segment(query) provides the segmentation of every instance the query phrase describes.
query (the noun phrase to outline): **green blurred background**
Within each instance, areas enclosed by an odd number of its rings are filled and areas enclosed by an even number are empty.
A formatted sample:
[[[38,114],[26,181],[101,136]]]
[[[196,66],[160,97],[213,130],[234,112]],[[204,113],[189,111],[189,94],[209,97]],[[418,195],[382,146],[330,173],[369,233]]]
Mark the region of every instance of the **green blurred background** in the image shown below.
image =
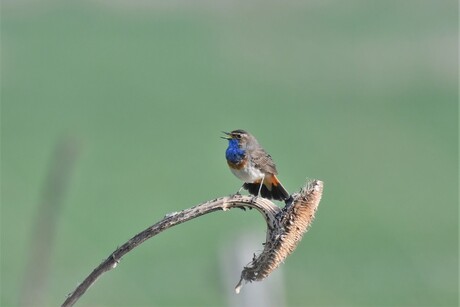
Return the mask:
[[[151,1],[87,1],[3,1],[1,16],[1,306],[19,306],[24,300],[24,282],[36,268],[31,243],[36,240],[36,225],[56,145],[64,138],[70,140],[78,153],[60,209],[56,209],[56,229],[49,252],[48,278],[42,283],[43,305],[58,305],[92,269],[122,243],[169,212],[184,209],[211,198],[235,192],[241,183],[228,171],[224,158],[225,142],[219,138],[221,130],[243,128],[253,133],[276,161],[282,182],[291,191],[297,191],[309,177],[325,181],[324,195],[312,228],[283,266],[286,306],[458,306],[458,5],[456,0],[324,1]],[[79,302],[80,306],[225,306],[232,290],[222,283],[219,255],[221,249],[245,233],[257,233],[262,244],[266,235],[263,221],[256,212],[236,210],[209,215],[174,228],[149,241],[126,256],[117,269],[105,274]],[[237,283],[241,271],[238,267],[230,278]],[[246,260],[263,247],[257,244]],[[250,292],[253,285],[247,285],[242,292]]]

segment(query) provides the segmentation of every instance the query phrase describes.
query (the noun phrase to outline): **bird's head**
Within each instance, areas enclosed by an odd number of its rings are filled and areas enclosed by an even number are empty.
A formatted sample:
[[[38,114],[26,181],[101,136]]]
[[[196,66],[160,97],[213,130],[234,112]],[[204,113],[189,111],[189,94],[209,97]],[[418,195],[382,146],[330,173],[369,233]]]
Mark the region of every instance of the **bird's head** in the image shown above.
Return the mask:
[[[238,129],[239,130],[234,130],[230,132],[222,132],[226,135],[221,138],[229,140],[229,144],[232,143],[237,144],[241,148],[245,148],[249,146],[247,145],[257,144],[257,142],[253,136],[251,134],[244,130]]]

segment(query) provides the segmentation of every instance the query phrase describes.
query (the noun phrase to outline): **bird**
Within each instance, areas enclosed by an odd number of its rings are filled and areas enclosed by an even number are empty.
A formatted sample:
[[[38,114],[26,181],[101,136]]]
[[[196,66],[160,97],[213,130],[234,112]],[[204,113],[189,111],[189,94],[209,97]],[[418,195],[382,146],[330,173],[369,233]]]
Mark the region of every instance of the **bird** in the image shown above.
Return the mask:
[[[274,162],[271,156],[266,152],[253,135],[246,131],[241,129],[237,129],[230,132],[221,131],[226,135],[221,137],[228,140],[228,146],[225,153],[228,166],[233,174],[244,182],[243,186],[238,190],[237,195],[243,188],[256,197],[261,196],[267,199],[272,199],[281,201],[285,201],[286,205],[290,204],[293,201],[291,196],[281,183],[277,177],[278,173]]]

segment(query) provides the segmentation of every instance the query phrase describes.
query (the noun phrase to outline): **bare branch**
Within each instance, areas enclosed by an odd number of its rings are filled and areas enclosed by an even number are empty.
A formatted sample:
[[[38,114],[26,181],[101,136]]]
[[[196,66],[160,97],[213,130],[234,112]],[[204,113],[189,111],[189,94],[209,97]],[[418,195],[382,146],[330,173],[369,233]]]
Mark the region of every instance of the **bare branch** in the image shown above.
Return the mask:
[[[295,248],[312,221],[321,197],[323,186],[321,181],[314,180],[307,183],[300,193],[293,195],[294,200],[291,205],[282,209],[265,198],[237,195],[230,197],[221,197],[184,210],[166,215],[162,220],[136,235],[127,242],[118,248],[92,272],[66,299],[62,306],[72,306],[103,273],[115,268],[124,255],[148,239],[171,227],[212,212],[220,210],[225,211],[234,208],[255,208],[262,214],[267,224],[267,237],[264,250],[259,256],[254,258],[250,265],[243,270],[240,281],[235,291],[239,292],[243,281],[250,281],[261,280],[269,275]]]

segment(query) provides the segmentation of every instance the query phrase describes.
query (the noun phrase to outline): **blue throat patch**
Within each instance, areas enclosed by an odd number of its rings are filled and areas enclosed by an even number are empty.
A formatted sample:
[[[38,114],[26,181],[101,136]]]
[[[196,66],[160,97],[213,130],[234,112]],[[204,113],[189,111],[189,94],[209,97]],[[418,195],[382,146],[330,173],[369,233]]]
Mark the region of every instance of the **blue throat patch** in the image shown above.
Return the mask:
[[[230,139],[229,141],[229,145],[226,151],[226,159],[230,162],[234,164],[236,164],[242,161],[245,155],[245,151],[239,147],[238,142],[238,141],[234,139]]]

